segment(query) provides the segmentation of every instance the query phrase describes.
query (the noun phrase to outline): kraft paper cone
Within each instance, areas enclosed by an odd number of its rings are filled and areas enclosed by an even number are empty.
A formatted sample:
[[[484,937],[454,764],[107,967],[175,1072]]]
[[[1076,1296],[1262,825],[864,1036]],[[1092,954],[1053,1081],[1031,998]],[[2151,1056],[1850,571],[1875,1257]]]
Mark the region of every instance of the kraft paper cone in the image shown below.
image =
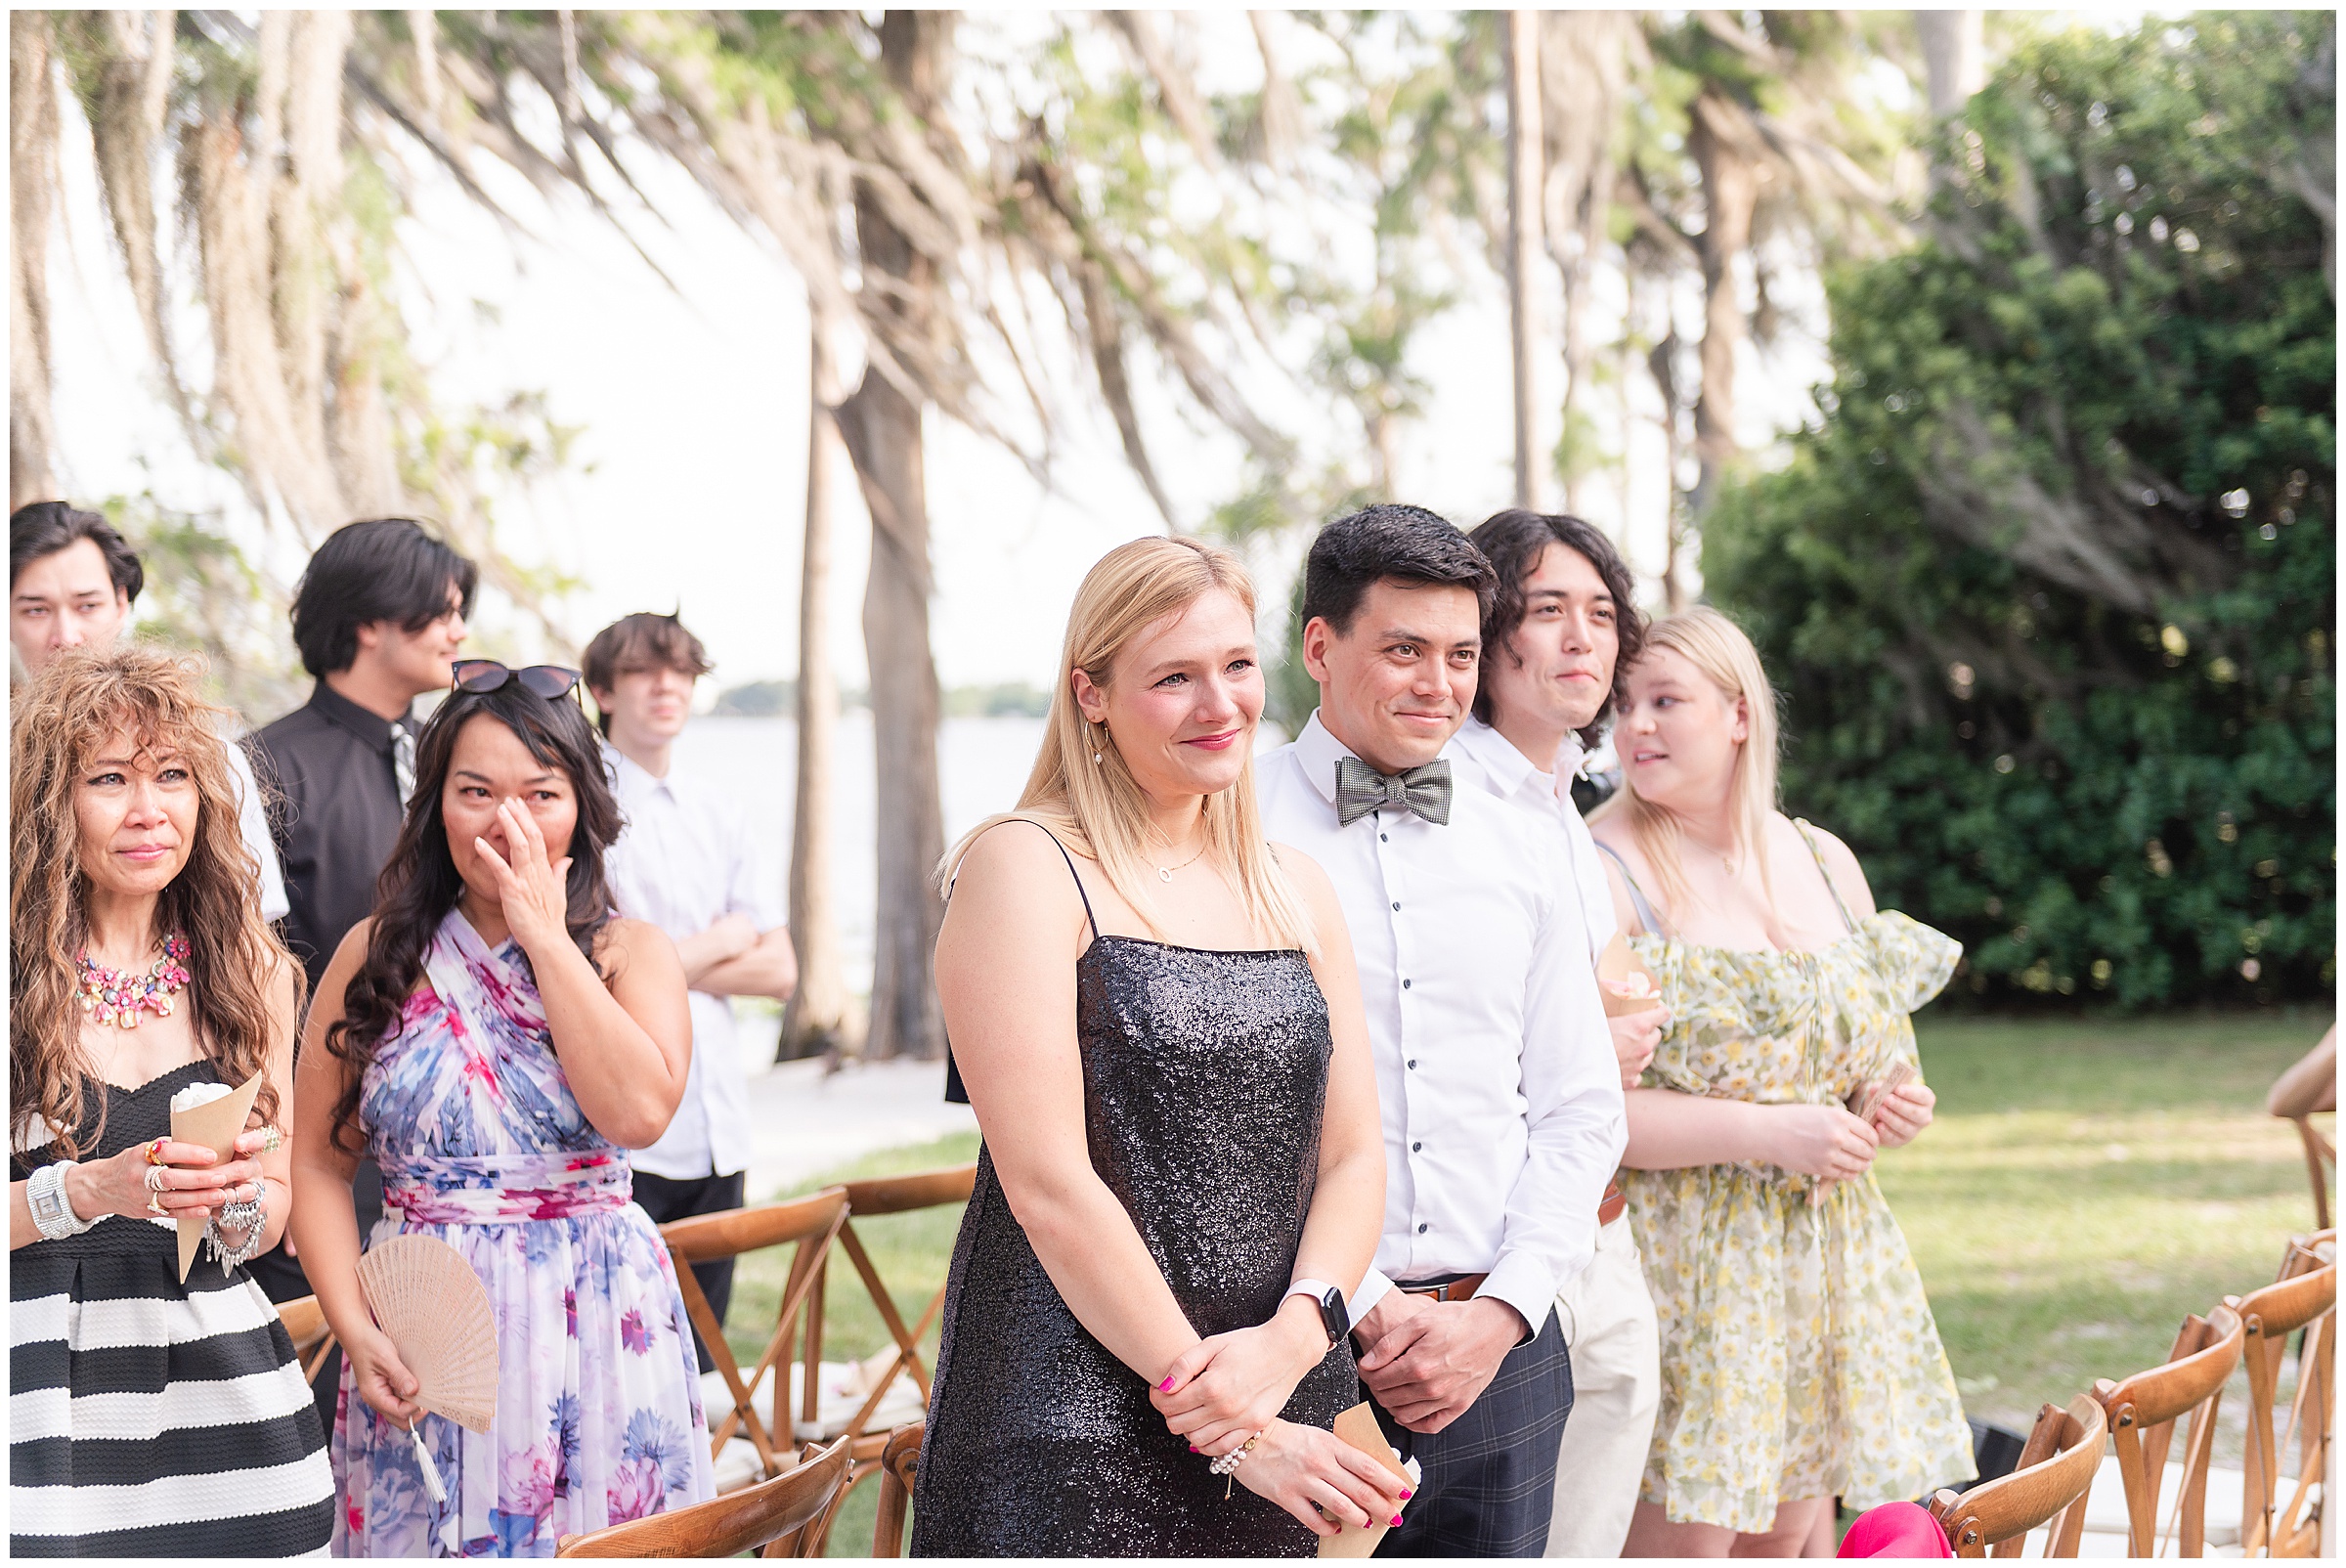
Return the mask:
[[[1657,982],[1651,972],[1619,932],[1615,932],[1599,957],[1597,967],[1600,995],[1605,1016],[1612,1017],[1649,1011],[1664,1004]],[[1612,988],[1622,983],[1645,993],[1625,995]]]
[[[224,1096],[193,1109],[171,1112],[171,1140],[211,1149],[222,1164],[235,1157],[234,1140],[243,1132],[263,1078],[257,1072],[242,1085]],[[200,1243],[207,1222],[184,1217],[177,1220],[180,1283],[185,1284]]]
[[[1368,1403],[1363,1401],[1337,1416],[1331,1426],[1336,1437],[1372,1458],[1409,1485],[1414,1484],[1387,1441]],[[1322,1558],[1368,1558],[1391,1526],[1381,1520],[1365,1529],[1340,1524],[1338,1534],[1319,1538],[1318,1556]]]

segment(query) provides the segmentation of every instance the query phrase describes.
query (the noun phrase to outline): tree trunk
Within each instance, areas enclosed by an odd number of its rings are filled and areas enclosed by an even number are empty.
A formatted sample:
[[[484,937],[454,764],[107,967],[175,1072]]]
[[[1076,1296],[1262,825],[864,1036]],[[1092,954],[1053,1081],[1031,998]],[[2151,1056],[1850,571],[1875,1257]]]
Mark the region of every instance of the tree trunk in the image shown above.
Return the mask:
[[[877,768],[877,862],[876,950],[867,1056],[941,1057],[945,1039],[933,982],[933,949],[943,912],[934,874],[943,850],[936,745],[940,701],[929,635],[931,582],[921,407],[876,370],[867,368],[857,391],[837,411],[840,431],[855,466],[874,528],[863,613]],[[895,312],[911,335],[930,335],[943,301],[934,265],[891,221],[881,194],[859,180],[854,200],[861,265],[888,279],[885,311]],[[911,115],[925,125],[941,118],[951,14],[891,11],[881,23],[882,61]]]
[[[1699,518],[1715,495],[1720,475],[1736,456],[1735,406],[1736,356],[1747,330],[1739,294],[1735,262],[1749,251],[1758,190],[1748,115],[1715,87],[1707,86],[1691,106],[1689,144],[1698,166],[1705,198],[1705,229],[1697,240],[1705,290],[1705,329],[1700,348],[1701,384],[1695,411],[1695,449],[1701,474],[1689,504],[1693,516]]]
[[[11,13],[11,221],[10,270],[11,312],[10,508],[55,497],[51,366],[45,259],[57,131],[57,109],[52,89],[51,20],[47,13],[20,11]]]
[[[1508,272],[1513,377],[1515,505],[1537,509],[1539,486],[1535,344],[1538,338],[1535,271],[1541,246],[1542,160],[1542,108],[1539,83],[1540,55],[1538,12],[1510,11],[1503,16],[1504,65],[1508,110]]]
[[[1665,440],[1666,511],[1665,547],[1662,580],[1668,613],[1675,614],[1686,606],[1679,575],[1679,562],[1685,540],[1685,527],[1689,504],[1682,495],[1679,478],[1681,398],[1676,369],[1679,341],[1673,327],[1649,351],[1648,366],[1663,403],[1662,428]],[[1667,283],[1664,295],[1664,310],[1668,309]]]
[[[1982,13],[1976,11],[1916,11],[1913,15],[1918,39],[1925,61],[1930,112],[1933,122],[1961,110],[1984,84]]]
[[[1562,405],[1564,508],[1575,516],[1583,512],[1583,493],[1594,454],[1580,449],[1589,420],[1589,381],[1596,349],[1588,326],[1588,306],[1597,256],[1605,243],[1615,176],[1614,129],[1628,78],[1629,16],[1616,11],[1546,12],[1542,31],[1542,81],[1544,126],[1545,196],[1544,232],[1547,248],[1562,274],[1564,308],[1562,330],[1566,377]]]
[[[817,317],[810,325],[810,403],[801,596],[797,710],[796,804],[789,879],[789,924],[799,968],[799,984],[785,1010],[776,1059],[785,1060],[826,1052],[847,1053],[855,1042],[849,1040],[848,1009],[833,897],[832,791],[839,695],[828,656],[828,597],[831,563],[831,466],[837,436],[830,401],[835,395],[823,323]]]

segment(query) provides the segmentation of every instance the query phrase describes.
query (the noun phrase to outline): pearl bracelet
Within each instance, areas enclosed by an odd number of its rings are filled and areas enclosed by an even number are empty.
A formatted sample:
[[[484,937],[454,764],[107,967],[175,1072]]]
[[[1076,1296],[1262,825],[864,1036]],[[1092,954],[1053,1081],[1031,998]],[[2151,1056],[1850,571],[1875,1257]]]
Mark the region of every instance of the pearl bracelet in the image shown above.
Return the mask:
[[[1210,1460],[1209,1472],[1226,1477],[1225,1500],[1230,1499],[1235,1482],[1235,1473],[1261,1440],[1264,1434],[1259,1430],[1238,1447]]]

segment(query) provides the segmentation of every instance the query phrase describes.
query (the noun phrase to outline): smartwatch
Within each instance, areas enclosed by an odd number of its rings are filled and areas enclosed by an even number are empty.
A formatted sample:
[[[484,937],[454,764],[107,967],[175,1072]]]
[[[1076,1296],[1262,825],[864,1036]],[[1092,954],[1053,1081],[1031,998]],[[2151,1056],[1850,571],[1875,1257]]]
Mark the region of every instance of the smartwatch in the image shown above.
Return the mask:
[[[1327,1334],[1331,1348],[1345,1337],[1351,1327],[1349,1313],[1344,1295],[1337,1286],[1315,1279],[1302,1279],[1294,1282],[1282,1299],[1282,1306],[1285,1296],[1304,1295],[1313,1299],[1319,1307],[1323,1326]]]

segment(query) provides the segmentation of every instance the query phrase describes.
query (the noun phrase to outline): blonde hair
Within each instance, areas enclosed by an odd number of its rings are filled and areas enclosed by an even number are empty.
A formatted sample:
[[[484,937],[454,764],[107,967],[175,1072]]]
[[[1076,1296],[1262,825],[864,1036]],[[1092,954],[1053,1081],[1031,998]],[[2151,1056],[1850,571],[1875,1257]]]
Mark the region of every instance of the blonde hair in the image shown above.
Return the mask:
[[[1099,863],[1108,883],[1159,936],[1147,890],[1153,873],[1144,850],[1149,820],[1146,800],[1106,726],[1089,723],[1074,699],[1072,675],[1079,669],[1104,692],[1114,683],[1116,659],[1139,632],[1215,590],[1231,593],[1252,618],[1257,604],[1252,585],[1239,560],[1228,550],[1188,538],[1139,539],[1111,550],[1084,577],[1069,615],[1057,685],[1052,697],[1045,736],[1016,811],[988,817],[953,846],[940,863],[940,880],[947,884],[977,838],[1005,820],[1033,819]],[[1233,785],[1202,802],[1207,855],[1230,877],[1258,932],[1277,942],[1317,953],[1318,947],[1305,902],[1271,851],[1263,832],[1250,757]]]
[[[1709,606],[1698,606],[1655,623],[1647,630],[1642,658],[1666,648],[1680,654],[1728,700],[1743,699],[1748,732],[1738,751],[1729,790],[1728,814],[1738,854],[1757,853],[1763,888],[1773,899],[1764,847],[1767,823],[1777,805],[1779,732],[1775,695],[1758,652],[1744,632],[1729,618]],[[1625,819],[1631,839],[1656,875],[1664,907],[1675,911],[1692,893],[1679,863],[1680,824],[1671,809],[1637,796],[1625,767],[1623,788],[1590,814],[1596,822],[1618,814]]]

